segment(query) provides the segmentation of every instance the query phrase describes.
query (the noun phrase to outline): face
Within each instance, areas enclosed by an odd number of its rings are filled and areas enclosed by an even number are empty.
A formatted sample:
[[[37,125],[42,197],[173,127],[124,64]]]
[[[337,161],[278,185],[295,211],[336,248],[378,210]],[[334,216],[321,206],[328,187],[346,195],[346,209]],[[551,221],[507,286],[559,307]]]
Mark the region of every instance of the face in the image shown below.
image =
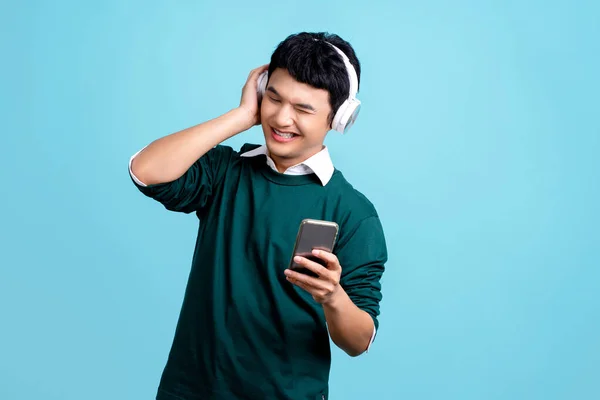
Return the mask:
[[[284,69],[278,68],[270,76],[266,92],[261,103],[261,122],[268,150],[279,169],[284,169],[299,163],[319,152],[322,148],[325,137],[330,128],[329,119],[331,108],[329,101],[329,93],[324,89],[317,89],[309,85],[297,81]]]

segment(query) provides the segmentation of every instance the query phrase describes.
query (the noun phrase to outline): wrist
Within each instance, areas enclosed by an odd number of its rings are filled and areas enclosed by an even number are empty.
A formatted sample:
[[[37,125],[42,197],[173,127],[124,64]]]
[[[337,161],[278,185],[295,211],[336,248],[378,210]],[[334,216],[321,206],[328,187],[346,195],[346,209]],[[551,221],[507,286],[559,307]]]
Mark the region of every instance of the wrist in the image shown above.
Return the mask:
[[[251,128],[255,125],[256,121],[256,114],[251,110],[241,105],[236,108],[232,110],[238,120],[243,128],[244,131]]]
[[[329,311],[334,312],[340,311],[344,308],[344,304],[349,298],[344,290],[341,285],[338,284],[337,288],[335,290],[331,295],[327,301],[323,303],[323,307],[326,307]]]

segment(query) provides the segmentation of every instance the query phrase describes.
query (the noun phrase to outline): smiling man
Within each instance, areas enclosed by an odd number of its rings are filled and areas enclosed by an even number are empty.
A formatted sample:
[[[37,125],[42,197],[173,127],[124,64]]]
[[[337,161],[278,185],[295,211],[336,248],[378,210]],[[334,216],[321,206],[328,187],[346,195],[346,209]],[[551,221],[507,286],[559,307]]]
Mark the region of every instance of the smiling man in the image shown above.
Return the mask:
[[[378,326],[379,304],[382,298],[380,281],[388,257],[382,226],[375,208],[367,198],[351,186],[340,171],[334,167],[324,140],[330,130],[347,131],[356,117],[360,103],[355,97],[360,80],[360,66],[352,47],[338,36],[322,33],[300,33],[287,37],[274,51],[270,63],[251,72],[243,89],[239,106],[216,118],[154,141],[132,157],[129,164],[130,175],[141,192],[163,204],[169,210],[195,214],[199,220],[199,229],[186,291],[173,342],[158,390],[157,399],[170,400],[223,399],[325,399],[329,397],[330,339],[350,356],[359,356],[372,345]],[[340,227],[338,240],[332,253],[320,251],[313,254],[324,261],[324,266],[303,258],[295,261],[314,273],[310,275],[288,269],[298,227],[305,218],[335,221]],[[238,152],[222,142],[260,123],[266,140],[264,145],[245,144]]]

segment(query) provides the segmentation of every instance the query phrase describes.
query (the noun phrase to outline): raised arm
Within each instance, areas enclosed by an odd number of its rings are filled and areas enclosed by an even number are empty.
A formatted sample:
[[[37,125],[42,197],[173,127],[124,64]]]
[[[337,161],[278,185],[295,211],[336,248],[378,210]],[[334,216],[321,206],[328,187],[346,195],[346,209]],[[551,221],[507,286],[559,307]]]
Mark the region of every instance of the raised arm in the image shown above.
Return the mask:
[[[131,172],[143,185],[151,185],[174,181],[180,177],[201,157],[214,147],[229,138],[249,129],[260,122],[257,92],[257,77],[268,67],[265,65],[251,71],[242,91],[242,98],[238,107],[216,118],[158,139],[151,143],[135,156],[131,163]]]

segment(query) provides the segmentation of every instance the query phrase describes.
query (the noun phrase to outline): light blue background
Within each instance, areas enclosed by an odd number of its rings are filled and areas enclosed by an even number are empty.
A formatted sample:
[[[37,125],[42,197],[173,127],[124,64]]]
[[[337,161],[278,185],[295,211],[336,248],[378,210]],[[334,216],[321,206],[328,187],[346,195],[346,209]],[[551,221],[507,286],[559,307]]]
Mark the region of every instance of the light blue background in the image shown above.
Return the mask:
[[[0,400],[152,399],[172,340],[192,255],[197,223],[194,216],[170,213],[137,192],[127,176],[127,161],[136,150],[159,137],[212,118],[236,106],[249,70],[268,61],[271,52],[288,34],[303,30],[336,32],[353,44],[363,65],[360,117],[348,137],[332,133],[327,141],[337,167],[376,204],[386,229],[390,253],[384,284],[380,334],[370,353],[353,360],[335,349],[331,379],[332,399],[529,399],[598,399],[600,363],[599,163],[600,141],[600,31],[598,3],[558,1],[359,2],[306,0],[301,2],[114,1],[3,2],[0,11],[1,75],[0,196]],[[259,127],[227,142],[235,147],[262,139]]]

